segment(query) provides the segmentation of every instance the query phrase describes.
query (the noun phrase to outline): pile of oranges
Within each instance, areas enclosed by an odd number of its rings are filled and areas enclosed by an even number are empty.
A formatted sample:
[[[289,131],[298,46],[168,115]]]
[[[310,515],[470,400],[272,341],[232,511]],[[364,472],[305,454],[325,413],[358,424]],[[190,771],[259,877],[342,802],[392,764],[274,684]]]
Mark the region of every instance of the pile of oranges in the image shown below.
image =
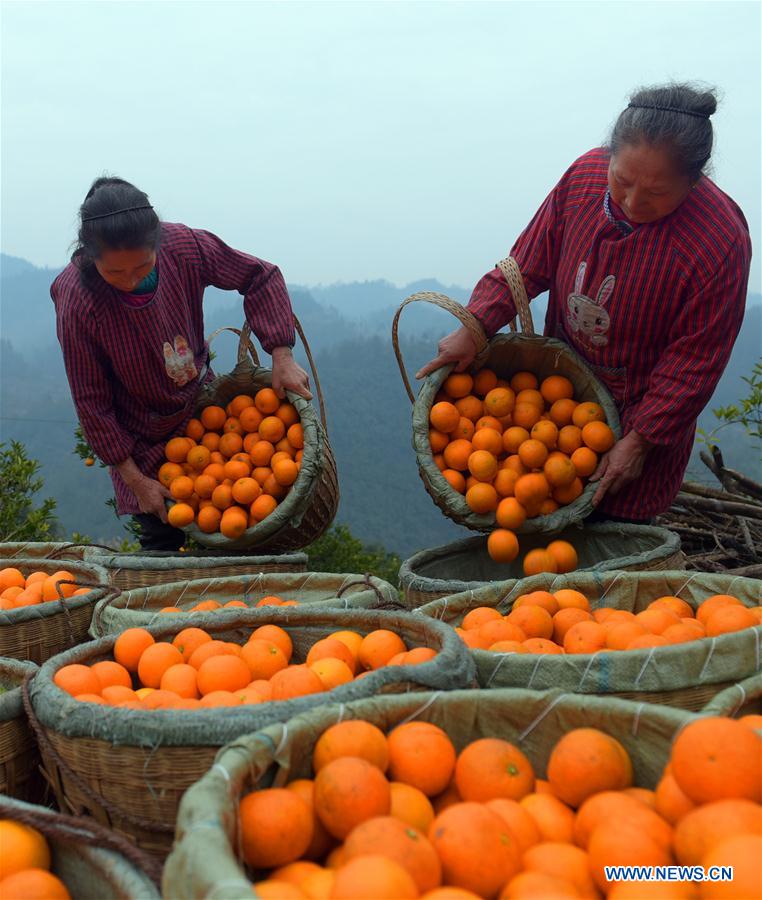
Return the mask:
[[[412,665],[423,663],[435,657],[435,650],[423,646],[409,650],[399,635],[385,629],[377,629],[364,636],[351,630],[340,630],[313,643],[302,664],[292,663],[293,643],[287,631],[269,623],[254,630],[245,644],[216,640],[205,630],[194,627],[184,628],[171,641],[158,641],[144,628],[131,628],[121,632],[114,645],[113,658],[88,665],[72,664],[61,667],[54,676],[55,684],[79,701],[137,709],[191,709],[252,704],[290,699],[331,690],[385,666]]]
[[[547,377],[541,383],[532,372],[518,372],[507,382],[487,368],[475,374],[451,374],[444,382],[431,409],[429,438],[434,460],[452,489],[464,495],[469,508],[476,514],[494,514],[501,535],[492,541],[490,553],[497,562],[510,562],[519,554],[514,532],[529,518],[547,515],[577,499],[583,492],[585,481],[596,470],[600,456],[615,444],[615,435],[606,422],[603,408],[595,402],[575,402],[573,384],[560,374]]]
[[[26,576],[18,569],[13,567],[0,568],[0,610],[11,610],[59,600],[59,592],[65,598],[89,593],[92,589],[87,587],[77,588],[75,584],[60,584],[60,582],[72,582],[76,577],[70,572],[63,569],[51,574],[41,571],[35,571]]]
[[[459,752],[446,732],[433,724],[417,721],[400,724],[387,735],[374,725],[360,720],[342,722],[327,729],[313,747],[313,777],[244,795],[239,804],[240,843],[245,862],[263,879],[254,885],[257,897],[290,900],[311,897],[455,900],[586,897],[631,898],[759,898],[762,890],[762,740],[747,723],[713,716],[691,723],[676,737],[668,766],[654,791],[633,786],[633,766],[625,746],[599,729],[579,728],[566,732],[550,751],[546,780],[539,779],[529,758],[513,743],[494,737],[475,740]],[[720,884],[612,883],[605,878],[605,865],[668,865],[675,864],[734,866],[733,881]]]
[[[587,654],[601,652],[633,650],[684,643],[708,637],[714,637],[762,625],[762,605],[747,609],[736,596],[716,595],[707,598],[694,610],[686,601],[674,596],[665,596],[654,600],[640,613],[603,607],[593,610],[584,594],[571,588],[554,592],[538,591],[518,596],[509,614],[503,616],[493,607],[477,607],[469,611],[456,631],[467,646],[476,649],[507,653],[558,654]]]
[[[21,900],[41,898],[48,900],[70,900],[71,896],[64,883],[49,871],[51,864],[51,852],[45,837],[37,830],[27,825],[12,819],[1,819],[0,824],[0,846],[2,850],[0,857],[0,897],[4,900]]]
[[[262,388],[254,396],[239,394],[225,406],[209,406],[203,409],[199,418],[190,419],[184,437],[172,438],[165,446],[166,462],[159,468],[158,479],[170,492],[175,501],[168,513],[169,522],[180,529],[194,522],[203,533],[220,533],[230,539],[238,538],[248,528],[267,518],[287,495],[299,475],[304,445],[304,435],[298,412],[292,404],[280,400],[272,388]]]
[[[159,610],[159,614],[175,614],[197,612],[211,612],[222,609],[233,608],[242,608],[246,609],[267,606],[298,606],[299,602],[294,599],[285,600],[273,595],[262,597],[256,604],[250,605],[242,600],[235,599],[222,603],[213,599],[207,599],[199,602],[193,606],[186,609],[175,606],[164,607]]]

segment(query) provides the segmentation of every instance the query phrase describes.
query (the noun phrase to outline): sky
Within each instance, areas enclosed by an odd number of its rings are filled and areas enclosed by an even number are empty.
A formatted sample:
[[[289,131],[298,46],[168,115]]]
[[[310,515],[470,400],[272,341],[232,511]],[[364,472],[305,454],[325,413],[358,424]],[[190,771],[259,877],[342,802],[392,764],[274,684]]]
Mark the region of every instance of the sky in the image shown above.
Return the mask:
[[[552,186],[576,156],[603,142],[630,92],[639,85],[690,78],[718,86],[723,97],[714,121],[716,140],[712,177],[740,204],[749,222],[755,253],[750,291],[762,292],[759,248],[762,244],[762,123],[760,2],[753,2],[322,2],[4,2],[0,3],[2,67],[0,74],[0,249],[39,265],[62,266],[76,231],[76,212],[92,180],[105,172],[125,177],[146,191],[163,218],[214,231],[231,245],[277,263],[290,283],[315,284],[384,278],[401,285],[425,277],[470,287],[504,255]]]

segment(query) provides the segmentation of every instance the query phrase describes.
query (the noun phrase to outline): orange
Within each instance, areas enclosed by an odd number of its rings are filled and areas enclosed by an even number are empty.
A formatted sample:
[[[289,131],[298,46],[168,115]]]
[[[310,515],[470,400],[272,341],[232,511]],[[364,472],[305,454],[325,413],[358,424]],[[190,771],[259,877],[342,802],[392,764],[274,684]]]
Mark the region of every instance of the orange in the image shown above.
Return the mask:
[[[355,671],[357,659],[355,655],[347,645],[341,641],[335,638],[328,637],[320,640],[313,644],[308,653],[306,659],[307,666],[326,658],[333,658],[341,660],[345,663],[352,673]],[[396,652],[404,652],[404,644],[402,644],[402,649]],[[361,641],[360,648],[362,649],[363,643]],[[400,646],[395,643],[395,647]]]
[[[435,431],[446,435],[455,431],[458,426],[461,417],[459,411],[452,403],[446,402],[440,402],[433,405],[430,412],[429,419],[432,426]]]
[[[245,688],[252,679],[248,665],[243,659],[233,655],[220,655],[210,657],[199,666],[197,677],[198,691],[203,696],[216,691],[227,691],[234,692]]]
[[[99,695],[101,691],[101,686],[97,676],[88,665],[72,664],[61,667],[55,674],[53,680],[58,687],[73,696],[87,693]]]
[[[548,449],[546,445],[538,440],[531,438],[521,444],[518,450],[518,455],[523,465],[530,469],[541,468],[547,459],[548,455]]]
[[[521,595],[514,600],[513,609],[515,610],[525,606],[538,606],[546,610],[552,617],[556,614],[559,608],[558,603],[554,595],[546,591],[540,590]]]
[[[581,429],[573,425],[565,425],[560,429],[557,442],[558,448],[561,452],[572,456],[573,462],[573,454],[583,446],[582,435]]]
[[[470,743],[458,756],[455,769],[455,780],[459,793],[464,800],[484,803],[493,799],[503,798],[517,801],[534,790],[535,776],[530,760],[515,746],[507,741],[495,738],[483,738]]]
[[[453,373],[446,378],[442,386],[442,389],[446,395],[454,399],[460,399],[470,394],[474,384],[473,378],[469,375],[464,373]]]
[[[396,726],[387,737],[389,757],[389,774],[393,781],[402,781],[419,789],[428,797],[433,797],[442,792],[448,785],[453,775],[456,759],[455,749],[449,737],[443,730],[432,724],[423,722],[412,722]]]
[[[276,416],[282,420],[286,426],[288,428],[295,424],[299,423],[299,415],[295,407],[290,402],[281,402],[276,412]]]
[[[670,642],[661,635],[648,633],[643,635],[636,637],[627,645],[626,650],[635,650],[663,646],[667,646]]]
[[[63,882],[57,877],[43,868],[27,868],[16,872],[0,882],[0,897],[9,900],[71,900],[71,895]]]
[[[460,439],[471,440],[475,432],[475,427],[473,421],[461,415],[457,428],[449,435],[443,435],[445,439],[441,445],[442,449],[446,446],[450,439]],[[442,433],[436,432],[431,432],[438,435]]]
[[[231,491],[233,499],[237,503],[244,505],[250,505],[261,493],[261,487],[255,479],[248,477],[242,477],[234,482]]]
[[[580,447],[571,454],[571,460],[579,476],[586,477],[594,473],[598,465],[598,459],[595,453],[587,447]]]
[[[545,402],[550,405],[560,400],[568,400],[574,397],[574,388],[570,380],[560,375],[553,375],[544,379],[540,386],[540,392]]]
[[[504,798],[498,798],[487,801],[486,806],[500,816],[508,827],[509,831],[516,841],[522,854],[531,846],[540,842],[540,832],[533,818],[517,801]]]
[[[9,588],[14,587],[22,589],[26,588],[26,579],[19,569],[12,567],[6,567],[0,570],[0,594]]]
[[[752,611],[740,605],[729,604],[715,610],[705,619],[706,637],[713,637],[738,631],[756,626],[760,623]]]
[[[703,601],[698,607],[696,611],[696,617],[701,624],[706,626],[708,619],[718,608],[730,605],[742,605],[739,599],[731,595],[715,595]]]
[[[128,628],[117,637],[114,644],[113,653],[115,660],[126,668],[129,672],[137,673],[140,659],[144,651],[155,643],[155,638],[144,628]]]
[[[124,687],[119,685],[115,685],[103,688],[101,695],[108,704],[115,705],[120,705],[124,702],[131,701],[140,701],[136,692],[130,688]]]
[[[567,573],[576,570],[578,563],[578,558],[576,550],[572,544],[567,541],[561,540],[555,540],[548,544],[546,551],[552,556],[556,563],[556,569],[559,574]]]
[[[280,441],[286,435],[286,427],[282,420],[276,416],[268,416],[263,419],[258,428],[258,433],[261,439],[274,444]]]
[[[528,552],[524,558],[523,563],[523,571],[525,576],[530,576],[544,572],[557,573],[557,565],[555,557],[546,550],[540,548],[536,548]]]
[[[482,401],[473,395],[456,400],[455,405],[461,417],[465,418],[474,423],[484,415],[484,409]]]
[[[185,699],[195,699],[199,697],[197,682],[197,669],[185,663],[181,663],[169,667],[162,676],[159,687],[160,691],[170,691]]]
[[[450,440],[450,436],[434,429],[429,429],[429,441],[432,453],[433,454],[441,453],[446,447]],[[467,437],[467,435],[458,434],[457,437]]]
[[[251,463],[247,456],[244,461],[245,454],[236,454],[235,457],[224,463],[223,468],[225,480],[235,481],[249,476],[251,471]]]
[[[582,493],[584,487],[580,478],[576,477],[570,484],[553,488],[553,499],[561,505],[568,505],[578,498]]]
[[[371,900],[387,900],[391,898],[398,900],[406,900],[420,896],[415,880],[405,868],[387,856],[378,854],[367,854],[355,857],[339,866],[336,872],[330,895],[335,900],[356,900],[361,897]]]
[[[563,645],[566,653],[594,653],[604,649],[606,645],[606,631],[601,625],[593,621],[582,621],[573,626],[567,631]]]
[[[179,477],[183,475],[183,469],[179,464],[171,462],[166,462],[158,469],[158,480],[164,487],[169,488],[172,482]]]
[[[516,392],[529,389],[537,389],[539,385],[539,381],[533,373],[522,371],[513,375],[513,376],[510,380],[510,387]]]
[[[585,595],[578,591],[570,589],[562,589],[554,592],[554,596],[558,604],[561,609],[572,607],[578,608],[590,612],[591,609],[590,604]]]
[[[519,426],[528,430],[532,428],[541,418],[541,410],[535,403],[525,402],[517,402],[512,413],[512,418],[514,426]]]
[[[521,445],[526,441],[530,439],[530,434],[527,429],[517,426],[512,426],[504,431],[502,437],[503,448],[506,453],[511,454],[516,453]]]
[[[648,608],[666,608],[677,614],[680,618],[693,616],[693,608],[686,601],[674,596],[663,596],[652,601],[648,604]]]
[[[591,617],[589,613],[584,610],[573,607],[561,609],[553,616],[553,633],[552,638],[559,646],[563,647],[565,637],[571,627],[580,622],[587,621],[591,621]]]
[[[672,625],[680,624],[680,619],[676,614],[665,608],[651,608],[637,614],[636,619],[647,631],[653,634],[662,634],[666,628]]]
[[[553,619],[547,610],[537,605],[524,605],[514,608],[507,618],[509,623],[521,629],[528,638],[539,638],[550,639],[553,629]]]
[[[169,524],[177,528],[182,528],[188,526],[194,521],[195,515],[193,507],[186,503],[175,503],[168,511],[167,516]]]
[[[736,720],[713,716],[692,722],[679,732],[672,746],[671,771],[679,787],[694,803],[705,803],[725,799],[748,799],[758,803],[762,800],[762,737]]]
[[[201,412],[200,419],[204,428],[208,431],[220,431],[224,425],[227,416],[225,411],[222,407],[213,405],[207,407]]]
[[[189,450],[186,460],[196,471],[202,471],[211,461],[211,455],[209,449],[203,446],[195,446]]]
[[[392,631],[384,629],[378,629],[369,633],[363,640],[359,648],[358,657],[361,666],[366,669],[377,669],[387,664],[390,659],[398,653],[405,652],[407,648],[401,638]]]
[[[59,599],[59,594],[64,597],[69,597],[73,595],[76,589],[75,584],[63,584],[64,581],[74,581],[74,577],[72,573],[64,571],[60,571],[46,577],[41,583],[41,599],[46,602]]]
[[[180,652],[183,658],[183,662],[189,662],[191,656],[196,649],[203,644],[211,642],[212,638],[207,632],[199,628],[193,627],[182,629],[174,638],[172,643]]]
[[[295,482],[299,473],[299,467],[292,460],[282,460],[273,464],[273,476],[280,486],[289,486]]]
[[[637,622],[615,622],[610,628],[608,624],[603,628],[606,632],[606,648],[611,650],[620,651],[626,650],[634,639],[639,637],[647,633],[642,625]]]
[[[487,622],[492,620],[501,621],[503,620],[502,616],[495,608],[483,606],[474,608],[467,613],[463,619],[462,624],[462,628],[466,630],[472,629],[476,629]]]
[[[286,785],[286,789],[295,792],[307,805],[311,812],[313,825],[313,837],[307,849],[303,854],[304,858],[309,860],[322,859],[333,844],[333,840],[318,818],[314,808],[314,782],[309,779],[298,779]]]
[[[494,897],[504,884],[521,870],[521,857],[518,845],[501,817],[494,811],[479,803],[466,802],[453,804],[436,817],[429,830],[429,838],[441,860],[444,882],[471,891],[479,897]]]
[[[242,410],[239,415],[238,418],[242,431],[246,434],[253,434],[258,432],[258,428],[263,418],[263,414],[252,405]]]
[[[236,454],[242,451],[243,443],[241,436],[234,432],[226,432],[221,438],[219,444],[219,451],[224,458],[228,459],[232,457]]]
[[[318,675],[305,665],[292,665],[275,673],[270,680],[272,687],[272,697],[273,701],[284,700],[316,693],[320,693],[324,691],[323,683]]]
[[[471,485],[466,492],[466,502],[472,511],[478,514],[483,514],[495,510],[498,505],[498,496],[496,490],[492,485],[482,482]]]
[[[272,788],[252,792],[242,798],[239,805],[239,815],[241,847],[245,861],[254,868],[267,868],[284,865],[297,859],[306,851],[312,839],[313,830],[312,813],[307,803],[297,794],[284,788]]]
[[[472,444],[474,451],[486,451],[496,458],[503,453],[503,444],[502,435],[497,431],[491,428],[483,428],[476,431],[471,439]]]
[[[601,422],[605,422],[605,414],[599,404],[592,402],[583,402],[578,404],[574,411],[572,419],[574,425],[582,429],[587,424],[594,421]]]
[[[453,469],[445,469],[442,473],[444,478],[445,478],[453,489],[462,494],[465,493],[466,485],[465,479],[461,473]]]
[[[512,413],[516,400],[516,396],[514,392],[511,388],[497,387],[489,391],[484,398],[484,406],[485,414],[496,418],[500,418]]]
[[[762,897],[762,876],[759,863],[762,856],[762,835],[745,833],[725,838],[708,852],[700,862],[707,869],[717,866],[730,866],[733,870],[732,882],[702,882],[699,886],[699,894],[702,900],[710,898],[718,900],[750,900]]]
[[[186,460],[187,454],[191,447],[191,443],[189,439],[184,437],[180,437],[170,439],[165,446],[165,455],[168,461],[178,464],[183,464]]]
[[[613,447],[616,441],[615,435],[610,427],[602,421],[590,421],[582,427],[582,439],[585,445],[597,453],[605,453]]]
[[[279,408],[281,404],[281,400],[273,389],[268,387],[260,389],[254,397],[254,402],[257,409],[265,415],[270,415],[276,412]]]
[[[297,422],[289,427],[287,430],[287,438],[291,446],[298,451],[304,448],[304,437],[303,426]]]
[[[190,498],[194,491],[194,481],[190,477],[183,475],[173,480],[169,488],[171,496],[177,500],[186,500]]]
[[[500,500],[496,510],[496,518],[497,524],[503,528],[514,531],[520,528],[525,522],[527,517],[525,508],[519,502],[515,497],[508,496]],[[498,478],[507,471],[502,469],[498,474]]]
[[[485,450],[476,450],[470,454],[468,461],[468,468],[471,474],[480,482],[490,482],[495,476],[497,472],[497,459],[493,454]]]
[[[475,423],[475,432],[487,428],[496,431],[502,435],[504,427],[501,419],[486,414]]]
[[[238,507],[230,507],[222,513],[219,529],[221,534],[230,539],[236,539],[242,535],[246,530],[248,526],[248,517],[245,512]]]
[[[199,510],[196,517],[197,524],[200,530],[205,533],[214,533],[219,531],[220,524],[222,516],[222,512],[212,505]]]
[[[538,440],[544,444],[549,450],[553,450],[557,447],[558,431],[557,426],[551,421],[542,419],[532,427],[530,434],[532,439]]]
[[[482,397],[498,386],[498,380],[497,376],[492,370],[484,368],[479,371],[474,377],[473,384],[473,389],[476,394]]]
[[[206,474],[201,474],[196,477],[194,483],[194,492],[202,499],[207,499],[211,498],[212,494],[218,483],[217,480],[210,475]]]
[[[209,453],[213,453],[218,450],[220,437],[216,432],[208,432],[201,438],[201,444],[211,451]]]
[[[611,888],[605,876],[605,867],[637,865],[642,866],[667,866],[673,861],[669,850],[659,843],[648,833],[630,820],[614,820],[600,825],[593,831],[588,846],[589,865],[590,871],[599,889],[605,892]]]
[[[486,646],[490,647],[499,642],[510,641],[525,641],[526,635],[521,628],[506,619],[501,618],[496,620],[490,620],[479,626],[476,632],[483,641]]]
[[[515,485],[514,491],[516,499],[526,508],[540,503],[547,498],[550,488],[543,474],[530,473],[519,477]]]
[[[632,765],[626,750],[618,741],[599,730],[592,728],[579,728],[567,732],[555,745],[550,755],[547,768],[548,780],[554,794],[569,806],[577,809],[589,796],[608,790],[621,790],[631,785],[633,774]]]
[[[690,882],[639,882],[619,882],[613,885],[607,896],[607,900],[694,900],[696,895]]]
[[[381,770],[365,759],[348,756],[331,760],[317,772],[314,782],[314,806],[318,817],[327,830],[335,837],[343,841],[357,825],[376,816],[387,816],[391,806],[391,791],[389,783]]]
[[[553,402],[549,410],[549,415],[550,419],[559,429],[572,424],[573,412],[577,405],[575,401],[571,399],[560,399]]]
[[[391,792],[391,802],[390,815],[412,827],[422,834],[426,835],[435,815],[434,810],[431,803],[424,793],[418,789],[402,782],[392,782],[390,786]]]
[[[260,467],[264,467],[268,466],[275,451],[273,444],[268,441],[258,440],[252,446],[249,452],[250,457],[255,466]]]
[[[275,673],[288,666],[288,659],[280,648],[267,640],[252,638],[243,646],[241,658],[248,668],[250,674],[249,681],[262,679],[269,680]]]
[[[655,812],[640,801],[620,791],[604,791],[592,796],[581,805],[573,822],[573,842],[584,849],[588,848],[592,834],[601,826],[620,821],[635,825],[638,829],[647,834],[665,849],[670,848],[673,836],[672,828]]]
[[[574,885],[569,881],[537,871],[523,871],[510,880],[504,888],[500,895],[500,900],[540,900],[561,900],[568,897],[578,898],[580,894]]]
[[[687,810],[676,824],[674,835],[674,850],[678,863],[685,865],[700,865],[706,854],[725,839],[741,833],[762,835],[762,807],[747,800],[723,800]]]
[[[545,402],[540,392],[535,389],[524,389],[516,394],[516,404],[525,403],[529,403],[534,405],[540,410],[541,414],[545,408]]]
[[[471,442],[463,439],[457,439],[448,444],[443,453],[445,462],[447,467],[459,471],[465,471],[468,467],[468,461],[472,451],[472,446]]]
[[[535,793],[528,795],[518,802],[527,811],[534,821],[539,831],[542,841],[558,841],[566,843],[572,843],[574,820],[574,812],[565,804],[551,793]]]
[[[293,646],[292,641],[287,631],[278,626],[270,625],[264,625],[257,628],[251,635],[249,639],[251,641],[257,639],[266,641],[278,647],[284,655],[287,661],[290,661],[293,650]]]
[[[441,865],[438,855],[425,835],[391,815],[372,818],[358,825],[348,836],[344,845],[344,859],[349,860],[367,855],[380,850],[385,858],[393,860],[402,866],[412,877],[421,893],[439,886],[441,879]]]
[[[132,688],[132,682],[129,671],[122,664],[109,660],[105,660],[93,664],[90,668],[97,678],[100,685],[101,691],[108,687],[117,685],[128,688]]]
[[[271,514],[277,508],[277,500],[273,497],[269,495],[262,495],[252,503],[250,510],[251,517],[258,522],[261,521]]]
[[[333,760],[348,756],[364,759],[384,772],[388,769],[389,757],[386,736],[377,726],[362,720],[347,720],[331,726],[325,730],[315,744],[312,760],[314,772],[318,772]]]
[[[159,688],[163,674],[170,667],[184,662],[183,657],[179,650],[169,642],[152,643],[141,654],[138,665],[138,676],[143,686],[153,688]]]
[[[505,529],[496,529],[488,536],[487,545],[488,552],[493,561],[503,564],[510,563],[518,556],[519,550],[519,543],[517,537],[512,531]]]
[[[529,872],[537,872],[569,882],[579,892],[579,897],[595,897],[597,893],[588,868],[588,856],[585,851],[568,843],[558,842],[544,842],[532,846],[523,856],[524,869]]]
[[[543,468],[543,472],[549,484],[554,488],[570,485],[578,475],[575,466],[568,457],[560,455],[554,455],[545,462]]]

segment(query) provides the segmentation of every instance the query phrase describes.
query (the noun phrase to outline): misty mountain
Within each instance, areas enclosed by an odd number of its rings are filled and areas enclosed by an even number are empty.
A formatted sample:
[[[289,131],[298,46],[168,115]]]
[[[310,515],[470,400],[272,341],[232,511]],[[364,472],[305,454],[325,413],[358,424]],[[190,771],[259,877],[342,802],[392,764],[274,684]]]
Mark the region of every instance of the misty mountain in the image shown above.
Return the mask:
[[[417,549],[444,542],[466,533],[443,517],[427,495],[418,476],[410,430],[410,405],[403,388],[391,344],[391,321],[400,302],[419,290],[436,291],[466,302],[471,291],[426,280],[398,288],[388,282],[378,281],[313,288],[289,286],[293,305],[309,339],[326,399],[329,437],[337,459],[342,497],[337,521],[344,522],[366,542],[378,542],[405,555]],[[0,440],[20,439],[41,463],[46,495],[55,496],[64,533],[79,531],[101,540],[123,535],[121,525],[104,503],[111,495],[109,475],[99,467],[86,468],[73,453],[76,419],[55,334],[55,317],[48,289],[58,270],[36,268],[22,259],[0,256]],[[747,391],[742,379],[759,356],[762,330],[762,296],[751,297],[744,324],[727,369],[700,422],[708,431],[716,424],[711,408],[734,402]],[[399,333],[405,362],[410,373],[432,356],[438,338],[456,325],[451,315],[421,302],[408,306],[401,315]],[[240,327],[243,320],[242,299],[231,293],[209,288],[205,300],[207,335],[224,326]],[[721,442],[727,463],[762,478],[759,447],[754,447],[740,428],[722,431]],[[215,371],[226,372],[235,364],[237,337],[224,333],[213,341]],[[532,305],[536,328],[541,330],[546,299],[538,298]],[[709,482],[712,478],[700,463],[693,463],[690,475]],[[297,344],[296,355],[305,366],[306,358]]]

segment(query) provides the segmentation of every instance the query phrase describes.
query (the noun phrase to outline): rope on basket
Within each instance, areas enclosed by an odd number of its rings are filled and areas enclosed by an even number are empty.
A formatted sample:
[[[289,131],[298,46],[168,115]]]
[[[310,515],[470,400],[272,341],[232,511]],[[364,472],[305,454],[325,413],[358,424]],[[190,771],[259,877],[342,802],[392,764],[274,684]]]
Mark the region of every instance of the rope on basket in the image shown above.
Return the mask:
[[[60,586],[67,584],[82,588],[114,590],[103,584],[73,580],[61,580],[55,582],[55,588],[58,595],[57,600],[63,612],[68,634],[69,645],[72,649],[77,644],[70,610],[64,601],[67,599],[63,594]]]
[[[118,808],[96,792],[83,780],[72,769],[57,751],[48,737],[34,710],[29,693],[29,683],[36,673],[28,673],[21,685],[22,701],[29,721],[39,744],[71,782],[94,804],[103,808],[114,819],[121,819],[134,826],[153,833],[173,834],[175,830],[174,824],[170,825],[162,822],[157,822],[139,817]]]
[[[161,882],[162,866],[160,861],[149,856],[125,838],[103,827],[96,820],[86,820],[43,808],[32,810],[22,809],[10,803],[0,794],[0,812],[3,816],[23,823],[56,840],[72,844],[84,844],[101,849],[106,848],[122,855],[137,868],[141,870],[158,886]]]

